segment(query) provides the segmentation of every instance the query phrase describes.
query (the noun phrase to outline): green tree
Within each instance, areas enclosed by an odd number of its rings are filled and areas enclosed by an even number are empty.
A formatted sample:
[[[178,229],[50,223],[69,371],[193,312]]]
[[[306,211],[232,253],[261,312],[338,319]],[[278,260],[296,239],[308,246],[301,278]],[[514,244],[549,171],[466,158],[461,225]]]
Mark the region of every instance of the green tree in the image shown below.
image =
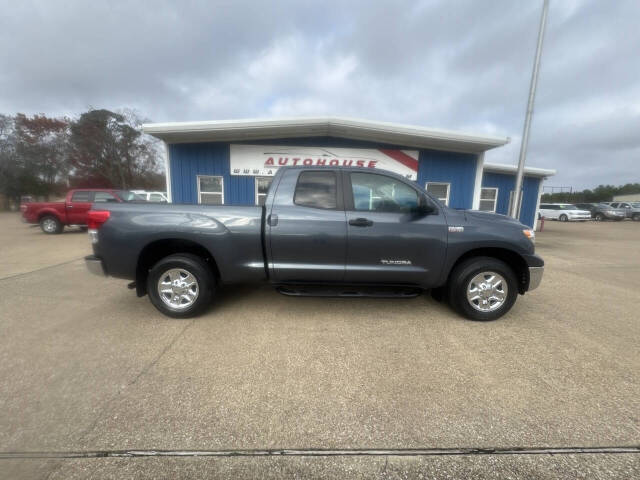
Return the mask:
[[[29,117],[23,114],[17,114],[14,121],[15,126],[16,154],[22,166],[24,184],[22,188],[26,192],[47,197],[64,189],[67,185],[69,166],[67,158],[68,120],[64,119],[51,118],[44,115],[36,115]]]
[[[77,186],[97,186],[125,188],[145,187],[151,178],[159,174],[157,143],[143,135],[140,127],[141,121],[131,110],[118,113],[102,109],[85,112],[76,120],[71,123],[69,157],[72,168],[72,183]]]

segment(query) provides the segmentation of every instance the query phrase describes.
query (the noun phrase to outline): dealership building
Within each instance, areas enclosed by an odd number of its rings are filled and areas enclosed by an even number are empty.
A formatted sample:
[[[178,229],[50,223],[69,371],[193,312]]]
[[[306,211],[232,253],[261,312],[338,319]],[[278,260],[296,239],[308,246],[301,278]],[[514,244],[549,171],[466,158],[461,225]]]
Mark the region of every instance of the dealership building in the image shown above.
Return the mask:
[[[355,166],[398,173],[422,186],[433,196],[452,208],[473,209],[507,214],[514,191],[516,170],[515,166],[484,163],[484,151],[508,144],[509,138],[478,135],[396,124],[330,117],[313,118],[190,122],[145,124],[142,130],[164,141],[166,153],[167,192],[171,203],[246,205],[263,203],[272,177],[280,166]],[[530,226],[535,226],[543,180],[556,171],[527,167],[523,184],[520,220]]]

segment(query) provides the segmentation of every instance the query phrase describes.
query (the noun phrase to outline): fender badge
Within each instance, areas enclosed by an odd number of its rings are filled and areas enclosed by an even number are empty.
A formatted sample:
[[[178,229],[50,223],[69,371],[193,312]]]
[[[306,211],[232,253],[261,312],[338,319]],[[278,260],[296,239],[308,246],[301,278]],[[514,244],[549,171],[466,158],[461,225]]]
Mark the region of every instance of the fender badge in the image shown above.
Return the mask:
[[[449,232],[453,233],[464,232],[464,227],[460,226],[449,226],[448,229]]]
[[[392,259],[382,259],[381,258],[380,263],[384,265],[412,265],[412,263],[410,260]]]

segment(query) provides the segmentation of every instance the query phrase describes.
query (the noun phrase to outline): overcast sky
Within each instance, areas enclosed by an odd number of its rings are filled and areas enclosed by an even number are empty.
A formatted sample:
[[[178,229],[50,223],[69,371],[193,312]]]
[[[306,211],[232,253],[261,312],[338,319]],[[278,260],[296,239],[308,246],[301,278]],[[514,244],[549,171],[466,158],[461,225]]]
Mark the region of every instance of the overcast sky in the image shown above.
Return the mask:
[[[113,109],[132,108],[151,121],[180,121],[264,117],[338,115],[512,137],[510,145],[487,152],[486,161],[516,164],[529,86],[542,0],[344,1],[174,1],[0,1],[0,113],[72,115],[91,107]],[[548,180],[546,185],[569,185],[580,188],[640,181],[640,0],[551,0],[551,4],[527,164],[558,169],[558,175]]]

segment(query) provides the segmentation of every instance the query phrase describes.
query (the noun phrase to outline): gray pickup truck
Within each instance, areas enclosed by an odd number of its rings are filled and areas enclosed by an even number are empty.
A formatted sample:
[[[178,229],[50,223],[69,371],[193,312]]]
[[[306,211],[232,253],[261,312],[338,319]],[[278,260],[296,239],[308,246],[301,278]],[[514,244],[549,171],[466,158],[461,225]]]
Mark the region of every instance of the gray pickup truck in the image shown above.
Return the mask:
[[[505,216],[475,211],[456,210],[444,206],[413,182],[392,173],[354,168],[292,168],[279,168],[272,182],[264,206],[117,204],[96,205],[89,215],[89,231],[94,253],[85,259],[90,272],[131,280],[139,297],[148,294],[153,305],[164,314],[178,318],[192,317],[207,308],[220,286],[253,282],[270,282],[283,294],[292,295],[410,297],[430,289],[465,317],[475,320],[494,320],[509,311],[518,295],[538,287],[545,263],[534,252],[534,233],[525,225]]]

